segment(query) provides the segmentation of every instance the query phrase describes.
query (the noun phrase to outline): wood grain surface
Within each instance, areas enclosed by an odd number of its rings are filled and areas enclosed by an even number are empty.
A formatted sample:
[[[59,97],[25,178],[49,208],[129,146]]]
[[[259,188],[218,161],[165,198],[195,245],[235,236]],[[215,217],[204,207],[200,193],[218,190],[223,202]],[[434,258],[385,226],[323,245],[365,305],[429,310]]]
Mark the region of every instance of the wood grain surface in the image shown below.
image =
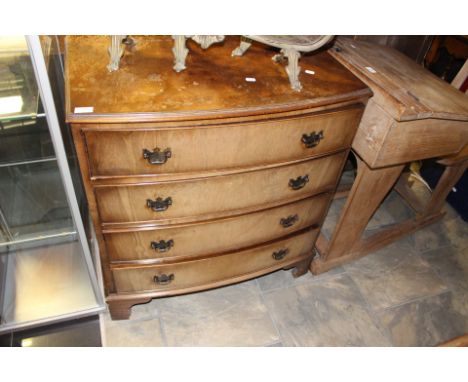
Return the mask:
[[[66,36],[66,63],[67,121],[75,122],[157,121],[175,119],[191,119],[224,118],[230,116],[261,115],[288,110],[297,110],[332,104],[371,95],[369,89],[326,52],[315,52],[302,56],[300,63],[302,71],[300,78],[304,90],[296,92],[291,89],[283,64],[276,64],[270,59],[277,51],[256,42],[243,57],[231,57],[231,52],[239,43],[239,37],[229,36],[221,43],[204,50],[191,40],[187,43],[190,53],[187,58],[187,69],[177,74],[173,69],[172,38],[168,36],[133,36],[137,44],[125,51],[119,70],[109,73],[107,69],[110,38],[106,36]],[[76,107],[93,107],[93,113],[79,114],[74,112]],[[253,77],[257,82],[246,82],[245,77]],[[315,74],[306,74],[305,70],[312,70]]]
[[[387,112],[397,121],[433,118],[463,121],[468,121],[468,96],[433,74],[403,54],[391,48],[367,42],[352,40],[348,38],[341,37],[336,39],[334,47],[329,50],[330,54],[365,82],[372,90],[374,94],[374,101],[380,105],[384,105]]]
[[[354,108],[302,117],[267,121],[259,121],[243,124],[227,124],[215,126],[194,127],[150,128],[146,126],[134,127],[124,130],[120,127],[114,131],[110,125],[106,130],[95,131],[87,128],[84,135],[90,160],[91,176],[96,177],[108,176],[153,175],[212,171],[221,169],[244,168],[307,158],[332,153],[350,146],[363,110],[362,105]],[[171,150],[171,155],[164,164],[151,164],[143,156],[143,149],[152,151],[156,148]],[[302,141],[303,135],[320,134],[324,137],[315,146],[308,148]]]
[[[352,145],[358,164],[357,176],[330,240],[320,237],[316,246],[320,254],[311,264],[311,271],[316,274],[346,263],[379,249],[401,237],[435,222],[444,215],[442,208],[445,198],[466,169],[466,152],[468,145],[468,96],[459,91],[400,53],[390,48],[370,43],[339,37],[329,53],[369,85],[374,94],[368,103]],[[417,216],[381,229],[369,235],[365,231],[374,213],[397,182],[405,165],[413,161],[442,157],[449,157],[441,162],[449,166],[445,170],[428,203],[418,207]],[[409,199],[414,206],[414,196]]]
[[[173,71],[172,37],[168,36],[135,36],[135,45],[126,47],[119,70],[111,73],[107,72],[109,36],[68,36],[66,43],[66,114],[71,126],[89,206],[99,245],[107,301],[113,318],[128,319],[132,304],[147,302],[151,298],[199,291],[249,279],[280,269],[294,268],[294,277],[306,273],[313,256],[313,246],[336,187],[364,108],[372,91],[325,51],[304,54],[300,62],[303,91],[292,91],[283,63],[275,63],[270,59],[277,51],[256,42],[243,57],[231,57],[231,51],[239,44],[239,36],[228,36],[224,42],[203,50],[192,41],[188,41],[187,69],[180,73]],[[171,154],[163,164],[151,164],[143,156],[143,149],[151,151],[170,149]],[[155,211],[148,206],[148,201],[159,197],[173,201],[165,211]],[[323,134],[313,147],[306,148],[303,135]],[[289,251],[284,258],[274,259],[271,254],[287,247]],[[93,107],[91,113],[75,113],[75,107]],[[299,182],[305,180],[296,190],[290,184]],[[155,276],[162,277],[163,283],[155,283]],[[245,77],[254,77],[256,82],[247,82]],[[288,219],[293,223],[284,225],[280,223]],[[172,276],[167,281],[164,286],[164,275]]]
[[[297,164],[282,166],[270,169],[247,172],[226,176],[218,176],[206,178],[172,182],[144,183],[133,185],[96,186],[94,192],[96,196],[100,216],[102,223],[112,223],[151,222],[169,224],[201,220],[253,211],[275,205],[279,205],[315,194],[333,190],[347,153],[342,152],[337,154],[317,159],[307,160]],[[164,211],[156,212],[147,206],[147,199],[154,200],[159,197],[163,199],[172,198],[172,204]],[[295,190],[290,187],[290,181],[300,177],[307,177],[307,181],[302,188]]]
[[[388,112],[388,108],[377,103],[375,97],[369,101],[352,144],[353,150],[361,156],[371,168],[379,168],[391,165],[397,165],[413,161],[436,157],[441,157],[460,152],[468,143],[468,121],[429,118],[404,121],[395,121]]]
[[[264,270],[272,271],[283,267],[289,264],[299,261],[301,257],[310,257],[318,230],[308,230],[291,237],[242,251],[191,261],[167,265],[136,266],[112,266],[117,292],[121,293],[144,292],[143,291],[181,289],[211,284],[238,277],[248,278],[249,274]],[[159,284],[154,281],[154,276],[173,275],[173,280],[166,284]],[[282,250],[288,251],[283,259],[277,260],[273,257],[274,253]]]
[[[220,253],[250,246],[282,237],[310,226],[320,224],[327,209],[331,194],[323,194],[278,207],[243,215],[191,224],[151,226],[136,230],[127,229],[104,231],[105,240],[111,262],[133,261],[144,261],[158,263],[181,261],[197,256]],[[169,250],[162,252],[151,248],[151,242],[158,242],[162,240],[166,242],[172,240],[173,244]]]

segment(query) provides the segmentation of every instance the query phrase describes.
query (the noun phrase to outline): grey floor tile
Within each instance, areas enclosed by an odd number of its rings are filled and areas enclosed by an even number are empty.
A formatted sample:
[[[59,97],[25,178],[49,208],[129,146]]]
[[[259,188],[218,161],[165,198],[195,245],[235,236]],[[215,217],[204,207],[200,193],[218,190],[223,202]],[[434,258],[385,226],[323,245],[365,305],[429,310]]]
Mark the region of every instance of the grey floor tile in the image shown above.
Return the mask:
[[[161,330],[159,316],[157,307],[156,298],[147,303],[143,304],[134,305],[131,312],[130,319],[126,320],[112,320],[108,312],[102,313],[102,320],[105,333],[105,346],[164,346],[164,341]]]
[[[414,216],[411,209],[406,204],[400,196],[394,191],[392,191],[375,213],[368,224],[366,229],[370,231],[380,227],[388,226],[407,219]],[[324,234],[329,240],[337,223],[342,210],[346,202],[346,198],[340,198],[333,201],[328,212],[322,228]]]
[[[333,200],[330,206],[328,213],[329,216],[332,216],[336,218],[339,216],[346,202],[346,197],[341,197],[343,198],[338,198]]]
[[[306,282],[310,282],[313,278],[312,274],[309,272],[306,274],[297,278],[293,278],[291,270],[281,270],[259,277],[257,280],[261,291],[269,291],[269,290],[286,288],[292,286],[301,284]]]
[[[157,300],[160,315],[168,346],[262,346],[280,341],[278,333],[263,302],[255,280],[213,290],[181,296],[164,298]]]
[[[395,346],[434,346],[460,335],[465,334],[468,330],[468,319],[465,311],[461,311],[459,297],[457,297],[451,292],[447,292],[440,295],[433,296],[379,312],[378,315],[383,325],[387,327],[391,335],[392,341]]]
[[[341,198],[333,200],[323,224],[322,228],[322,232],[329,240],[334,230],[339,218],[339,216],[346,201],[346,198]]]
[[[431,225],[417,231],[410,236],[412,244],[415,250],[419,252],[423,252],[439,248],[448,246],[451,244],[450,240],[445,231],[444,228],[440,222]]]
[[[154,299],[147,303],[134,305],[131,310],[130,320],[134,320],[149,319],[158,318],[159,314],[157,306],[157,299]]]
[[[391,212],[390,214],[391,208],[388,203],[399,197],[391,194],[376,211],[367,225],[366,230],[371,230],[396,223],[401,220],[397,214],[396,216],[396,212],[405,211],[403,202],[397,204],[402,208],[395,209],[393,216]],[[398,218],[394,217],[398,216]]]
[[[400,222],[410,218],[413,218],[415,215],[413,211],[396,191],[391,191],[384,201],[380,208],[384,209],[388,214],[391,218],[391,223]]]
[[[339,182],[340,185],[346,185],[351,184],[354,182],[355,178],[355,173],[354,169],[351,169],[351,166],[348,166],[348,162],[345,167],[345,171],[343,171],[342,175]],[[349,168],[349,169],[346,168],[350,167]]]
[[[448,246],[454,246],[458,248],[468,248],[468,224],[459,217],[458,216],[453,218],[445,217],[439,221],[433,224],[415,232],[410,236],[412,245],[414,249],[420,252],[428,251]]]
[[[276,342],[274,343],[266,346],[269,347],[283,347],[283,344],[280,342]]]
[[[382,204],[377,210],[366,228],[366,230],[363,235],[364,239],[379,231],[393,225],[415,217],[413,210],[412,210],[396,191],[391,191]]]
[[[455,289],[468,291],[468,248],[460,249],[450,246],[425,252],[421,254],[421,257],[430,264],[430,265],[451,289]]]
[[[161,331],[160,323],[158,318],[143,320],[130,320],[110,321],[110,317],[104,317],[104,328],[105,332],[104,341],[104,346],[111,347],[155,347],[164,346],[164,340]]]
[[[306,283],[285,289],[275,290],[264,294],[264,299],[281,334],[283,346],[389,346],[390,342],[382,333],[368,311],[366,304],[354,283],[346,274],[340,274],[315,283]]]
[[[420,256],[412,252],[411,247],[405,238],[400,240],[376,252],[351,263],[345,265],[346,272],[351,276],[370,305],[375,310],[383,309],[425,296],[438,294],[448,289],[448,287],[427,262],[420,258]]]
[[[297,278],[294,278],[290,270],[280,270],[266,275],[258,278],[257,279],[260,289],[263,292],[272,290],[277,289],[283,289],[292,286],[299,285],[305,283],[317,281],[322,279],[328,277],[344,272],[344,269],[341,267],[337,267],[329,271],[319,275],[313,275],[309,272]]]
[[[446,218],[451,219],[459,217],[459,216],[458,212],[450,205],[451,204],[445,203],[442,210],[446,212]]]
[[[448,237],[452,245],[460,249],[464,249],[468,248],[468,223],[464,221],[460,216],[457,216],[452,218],[445,216],[441,223],[444,228],[445,233]]]
[[[468,326],[468,293],[466,289],[458,288],[454,288],[450,291],[452,292],[452,302],[453,306],[456,311],[461,313],[465,318],[465,322]],[[468,333],[468,327],[465,327],[465,334]]]

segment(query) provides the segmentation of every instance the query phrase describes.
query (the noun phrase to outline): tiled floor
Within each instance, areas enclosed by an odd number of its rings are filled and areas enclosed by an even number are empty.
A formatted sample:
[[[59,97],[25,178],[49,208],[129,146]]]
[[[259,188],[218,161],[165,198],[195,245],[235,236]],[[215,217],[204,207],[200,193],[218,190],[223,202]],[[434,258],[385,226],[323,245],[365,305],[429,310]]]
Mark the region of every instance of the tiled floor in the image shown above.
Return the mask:
[[[103,315],[103,344],[109,346],[431,346],[468,332],[468,225],[447,205],[447,214],[443,220],[366,257],[318,276],[309,274],[294,280],[289,271],[281,271],[239,284],[204,292],[181,296],[157,299],[133,308],[131,319],[126,321],[111,321],[107,313]],[[396,194],[391,193],[370,224],[369,230],[393,223],[409,216],[410,211]],[[325,234],[329,234],[345,201],[338,199],[333,204],[324,227]]]

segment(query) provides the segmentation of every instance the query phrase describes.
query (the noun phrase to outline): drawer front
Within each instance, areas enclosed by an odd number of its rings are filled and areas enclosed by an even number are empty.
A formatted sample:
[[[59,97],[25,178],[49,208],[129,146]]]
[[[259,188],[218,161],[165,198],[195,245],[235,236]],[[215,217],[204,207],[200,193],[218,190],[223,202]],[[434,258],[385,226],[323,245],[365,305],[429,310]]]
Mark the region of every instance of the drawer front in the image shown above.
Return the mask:
[[[353,138],[362,113],[362,108],[357,108],[311,116],[267,122],[191,128],[176,128],[123,131],[85,131],[85,138],[90,162],[91,176],[114,176],[183,173],[213,171],[222,169],[243,168],[279,163],[311,157],[349,147]],[[152,153],[155,148],[161,149],[159,154]],[[170,148],[170,154],[164,152]]]
[[[181,217],[185,221],[204,220],[236,213],[244,213],[276,205],[285,204],[289,201],[298,200],[319,192],[330,191],[334,186],[346,154],[345,151],[335,155],[285,166],[224,176],[217,176],[200,179],[172,182],[165,182],[140,185],[96,186],[95,193],[102,222],[109,223],[163,221],[167,224],[177,222]]]
[[[149,230],[142,230],[130,232],[106,233],[104,234],[109,256],[111,261],[124,261],[154,259],[174,261],[178,259],[208,254],[213,254],[231,251],[256,245],[279,238],[313,225],[320,223],[330,200],[331,194],[322,194],[317,196],[275,208],[234,217],[180,226],[165,226]]]
[[[298,235],[266,245],[257,247],[247,250],[191,261],[167,265],[144,266],[140,267],[114,268],[113,273],[117,293],[152,291],[159,291],[181,289],[212,284],[244,276],[248,278],[249,274],[258,274],[263,271],[268,272],[279,269],[295,260],[312,254],[312,250],[318,231],[318,229],[307,231]]]

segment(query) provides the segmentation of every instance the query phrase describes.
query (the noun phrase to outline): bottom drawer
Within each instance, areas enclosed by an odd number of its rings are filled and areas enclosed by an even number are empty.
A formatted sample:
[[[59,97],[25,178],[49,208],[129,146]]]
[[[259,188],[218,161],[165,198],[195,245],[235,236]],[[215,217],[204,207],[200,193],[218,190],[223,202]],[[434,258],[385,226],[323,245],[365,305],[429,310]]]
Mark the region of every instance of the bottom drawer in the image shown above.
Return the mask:
[[[293,263],[308,255],[312,256],[312,250],[319,229],[309,229],[285,239],[259,246],[250,249],[202,259],[167,265],[162,265],[131,267],[113,267],[113,274],[117,293],[123,293],[188,289],[203,286],[209,287],[219,285],[230,280],[238,281],[252,277],[278,269]]]

